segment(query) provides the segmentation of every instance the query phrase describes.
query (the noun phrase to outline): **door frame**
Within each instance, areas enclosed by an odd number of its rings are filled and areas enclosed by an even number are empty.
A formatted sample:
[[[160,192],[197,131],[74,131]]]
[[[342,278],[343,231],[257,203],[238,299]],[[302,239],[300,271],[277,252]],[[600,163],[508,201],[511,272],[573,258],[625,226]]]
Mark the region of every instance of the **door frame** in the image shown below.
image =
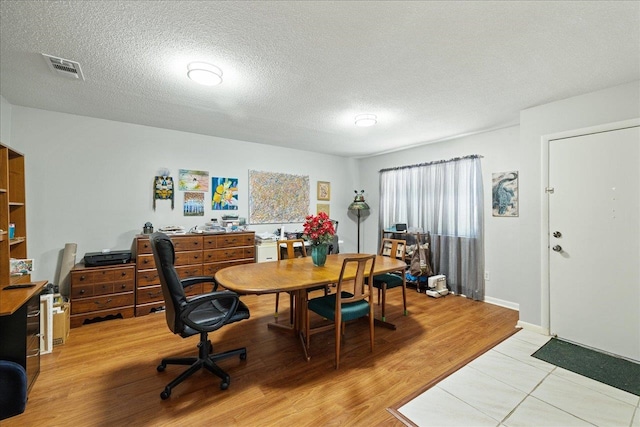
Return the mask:
[[[550,333],[550,297],[550,273],[549,260],[551,243],[549,229],[549,196],[546,190],[549,186],[549,144],[555,140],[606,132],[640,126],[640,118],[637,118],[589,127],[555,133],[542,136],[541,140],[542,146],[542,171],[541,204],[542,208],[541,231],[541,251],[540,255],[541,265],[541,323],[542,332],[549,336]]]

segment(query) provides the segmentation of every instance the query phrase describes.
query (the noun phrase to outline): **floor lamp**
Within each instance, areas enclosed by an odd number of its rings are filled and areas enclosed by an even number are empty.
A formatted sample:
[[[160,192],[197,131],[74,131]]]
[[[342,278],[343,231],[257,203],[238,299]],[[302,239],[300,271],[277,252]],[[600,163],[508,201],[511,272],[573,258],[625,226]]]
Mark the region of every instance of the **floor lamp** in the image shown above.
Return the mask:
[[[369,205],[365,202],[363,194],[365,190],[361,190],[359,193],[356,189],[355,191],[354,191],[356,195],[353,202],[349,205],[348,209],[351,211],[355,211],[357,215],[357,253],[360,253],[360,223],[361,211],[367,211],[370,209]]]

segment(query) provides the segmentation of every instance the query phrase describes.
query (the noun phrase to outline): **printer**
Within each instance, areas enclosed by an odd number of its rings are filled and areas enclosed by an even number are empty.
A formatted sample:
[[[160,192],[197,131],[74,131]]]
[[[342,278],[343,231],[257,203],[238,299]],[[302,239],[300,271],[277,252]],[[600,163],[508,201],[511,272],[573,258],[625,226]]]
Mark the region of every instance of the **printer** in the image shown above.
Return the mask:
[[[104,251],[98,252],[86,253],[84,257],[84,262],[86,266],[90,267],[112,265],[122,264],[130,262],[132,255],[131,251]]]

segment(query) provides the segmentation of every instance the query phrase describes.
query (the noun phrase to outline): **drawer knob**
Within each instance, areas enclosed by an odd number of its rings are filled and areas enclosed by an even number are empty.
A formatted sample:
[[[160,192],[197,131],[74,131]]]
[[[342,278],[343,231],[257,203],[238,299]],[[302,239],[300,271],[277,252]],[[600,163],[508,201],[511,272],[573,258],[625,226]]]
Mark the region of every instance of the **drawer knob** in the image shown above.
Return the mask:
[[[81,289],[79,293],[82,294],[84,294],[86,292],[85,289]]]

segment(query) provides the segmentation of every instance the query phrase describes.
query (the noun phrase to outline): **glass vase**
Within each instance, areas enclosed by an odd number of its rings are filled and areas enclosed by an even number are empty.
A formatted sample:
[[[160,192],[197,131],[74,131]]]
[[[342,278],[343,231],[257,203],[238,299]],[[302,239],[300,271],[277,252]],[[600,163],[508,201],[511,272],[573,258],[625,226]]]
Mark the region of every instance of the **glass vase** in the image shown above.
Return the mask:
[[[320,244],[312,246],[311,251],[311,255],[314,266],[324,266],[327,256],[328,248],[328,244]]]

